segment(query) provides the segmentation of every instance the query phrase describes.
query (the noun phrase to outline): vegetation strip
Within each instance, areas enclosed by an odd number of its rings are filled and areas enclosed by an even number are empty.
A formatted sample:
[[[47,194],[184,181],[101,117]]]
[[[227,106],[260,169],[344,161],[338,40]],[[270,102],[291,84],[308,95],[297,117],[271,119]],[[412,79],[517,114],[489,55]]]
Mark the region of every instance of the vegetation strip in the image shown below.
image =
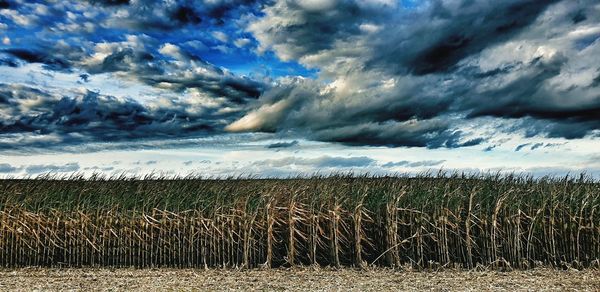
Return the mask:
[[[482,176],[360,177],[337,175],[336,176],[287,179],[234,179],[160,178],[48,177],[26,180],[0,180],[0,265],[4,267],[38,266],[59,267],[107,266],[112,267],[241,267],[245,268],[308,265],[365,267],[374,266],[428,268],[453,267],[473,268],[479,266],[505,269],[544,266],[579,268],[598,266],[600,261],[600,183],[584,176],[577,178],[534,178],[519,176]]]

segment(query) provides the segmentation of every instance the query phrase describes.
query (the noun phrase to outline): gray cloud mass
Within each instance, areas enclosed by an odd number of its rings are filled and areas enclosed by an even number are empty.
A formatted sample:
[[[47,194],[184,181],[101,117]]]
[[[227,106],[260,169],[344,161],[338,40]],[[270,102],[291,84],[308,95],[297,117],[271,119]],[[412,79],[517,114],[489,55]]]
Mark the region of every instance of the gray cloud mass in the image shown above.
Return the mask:
[[[60,148],[66,145],[94,142],[108,142],[129,141],[137,139],[162,139],[206,136],[218,131],[237,116],[236,112],[228,113],[221,113],[216,109],[192,103],[188,100],[176,99],[157,100],[156,104],[143,104],[131,99],[108,96],[88,91],[81,92],[61,93],[25,86],[0,84],[0,149],[16,149],[28,147]]]
[[[191,94],[201,102],[178,99],[151,101],[147,103],[90,92],[59,93],[53,90],[15,84],[0,84],[0,149],[15,149],[22,146],[43,147],[50,145],[194,137],[234,132],[284,133],[290,137],[354,145],[401,146],[436,148],[457,148],[483,144],[495,137],[467,128],[467,122],[485,118],[515,121],[511,127],[496,130],[525,136],[576,139],[599,136],[600,132],[600,7],[597,1],[545,0],[426,0],[411,8],[398,1],[331,0],[315,1],[287,0],[275,1],[225,0],[217,1],[93,1],[80,4],[86,12],[93,11],[102,16],[84,34],[85,25],[74,27],[56,20],[65,15],[57,6],[47,9],[54,17],[23,16],[15,12],[12,2],[4,2],[3,17],[21,26],[48,25],[48,33],[71,30],[90,41],[77,40],[79,45],[42,39],[34,47],[11,46],[0,50],[0,65],[15,67],[28,63],[41,63],[45,70],[61,72],[81,71],[83,82],[100,73],[178,94]],[[297,62],[307,68],[316,70],[316,77],[282,76],[271,79],[243,76],[211,63],[160,35],[179,30],[221,27],[234,21],[258,55],[272,53],[281,60]],[[98,29],[118,29],[123,35],[118,39],[92,41],[91,32]],[[337,160],[329,162],[310,162],[324,167],[369,165],[369,161]],[[268,148],[294,147],[293,142],[271,144]],[[514,151],[529,147],[532,151],[545,145],[519,145]],[[485,145],[490,152],[497,145]],[[22,12],[35,9],[27,5]]]
[[[438,166],[445,162],[445,160],[436,160],[414,161],[408,161],[404,160],[404,161],[393,162],[389,162],[382,165],[382,167],[431,167]]]
[[[334,9],[325,5],[308,7],[293,1],[280,1],[264,9],[265,16],[248,26],[265,50],[272,50],[282,59],[298,60],[306,66],[321,69],[321,77],[334,80],[326,87],[312,81],[297,80],[269,90],[261,96],[251,112],[227,128],[232,131],[295,131],[316,140],[340,142],[353,145],[422,146],[431,148],[472,146],[486,141],[490,137],[478,137],[461,129],[463,120],[490,117],[519,120],[515,127],[527,136],[561,137],[573,140],[595,134],[599,130],[600,94],[594,84],[600,64],[600,5],[592,1],[426,1],[418,10],[403,9],[397,2],[325,1],[337,4]]]
[[[292,157],[288,157],[277,159],[271,159],[254,162],[253,164],[259,166],[264,166],[276,168],[294,166],[309,166],[317,168],[342,168],[365,167],[376,164],[376,160],[365,156],[357,157],[343,157],[321,156],[322,157],[310,158]]]
[[[30,165],[25,168],[25,173],[29,174],[54,173],[59,172],[74,172],[79,171],[80,167],[78,163],[68,163],[63,165],[47,164],[34,165]]]
[[[6,163],[0,163],[0,173],[10,173],[15,172],[21,169]]]
[[[289,142],[279,142],[270,144],[265,147],[268,149],[273,149],[284,148],[288,148],[293,147],[299,145],[299,142],[296,140]]]

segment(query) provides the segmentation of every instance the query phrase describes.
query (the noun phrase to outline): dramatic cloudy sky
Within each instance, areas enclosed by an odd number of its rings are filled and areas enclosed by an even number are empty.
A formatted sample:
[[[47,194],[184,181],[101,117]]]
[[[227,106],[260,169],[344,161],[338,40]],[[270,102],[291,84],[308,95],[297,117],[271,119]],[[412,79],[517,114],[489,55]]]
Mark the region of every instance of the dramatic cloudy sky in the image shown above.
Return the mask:
[[[600,177],[600,3],[596,0],[243,0],[174,0],[152,1],[130,0],[48,1],[0,0],[0,176],[29,176],[48,172],[67,173],[75,172],[188,174],[192,172],[209,176],[249,174],[269,176],[338,171],[381,173],[437,170],[525,172],[537,175],[587,172]]]

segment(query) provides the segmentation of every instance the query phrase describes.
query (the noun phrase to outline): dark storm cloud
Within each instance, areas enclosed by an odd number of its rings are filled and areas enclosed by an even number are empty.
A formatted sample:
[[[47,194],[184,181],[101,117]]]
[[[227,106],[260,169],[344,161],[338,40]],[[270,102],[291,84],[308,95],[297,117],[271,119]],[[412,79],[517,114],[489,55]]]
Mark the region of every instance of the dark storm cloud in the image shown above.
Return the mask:
[[[573,14],[572,19],[573,23],[577,24],[578,23],[587,20],[587,17],[584,10],[579,10]]]
[[[101,63],[85,67],[89,73],[96,74],[110,72],[116,72],[120,71],[129,72],[136,67],[141,66],[138,70],[143,73],[150,74],[158,74],[162,73],[162,69],[158,66],[151,63],[156,58],[151,54],[144,51],[136,51],[131,48],[120,48],[104,58]]]
[[[106,6],[110,16],[110,9],[126,9],[128,15],[111,15],[107,21],[107,25],[139,30],[141,29],[146,30],[152,29],[161,30],[172,30],[187,26],[198,26],[206,23],[208,24],[219,25],[223,23],[226,16],[239,16],[239,14],[244,13],[262,1],[246,0],[225,0],[211,1],[201,0],[155,1],[92,1],[92,3]]]
[[[248,99],[255,99],[268,87],[267,84],[244,77],[237,76],[205,61],[187,52],[175,45],[167,43],[160,47],[157,53],[149,52],[144,44],[153,40],[147,38],[129,37],[126,41],[102,44],[95,49],[108,54],[100,59],[93,55],[86,57],[80,61],[80,67],[92,74],[109,73],[118,73],[122,78],[135,80],[148,85],[177,92],[194,89],[216,98],[227,98],[236,103],[244,103]]]
[[[469,56],[480,52],[484,49],[511,38],[529,25],[550,5],[559,1],[553,0],[527,1],[516,0],[506,1],[460,1],[461,5],[454,5],[440,1],[432,1],[431,8],[426,17],[430,21],[423,24],[416,24],[411,35],[395,32],[400,37],[398,46],[390,46],[390,39],[377,50],[382,54],[374,57],[368,64],[390,68],[387,64],[402,64],[408,71],[418,75],[450,71],[459,62]],[[406,41],[406,37],[411,38]]]
[[[452,128],[449,122],[442,117],[452,104],[454,95],[464,94],[465,88],[440,86],[437,78],[405,80],[398,81],[397,76],[364,68],[375,67],[367,65],[377,58],[362,42],[371,41],[370,35],[363,38],[364,31],[386,30],[380,19],[393,19],[393,8],[351,1],[337,2],[334,10],[321,7],[308,7],[290,2],[281,2],[267,9],[267,17],[249,26],[265,49],[273,49],[283,59],[300,59],[309,65],[324,68],[325,74],[346,79],[345,83],[351,84],[343,93],[330,90],[324,93],[317,84],[306,84],[302,81],[280,86],[265,93],[261,98],[263,105],[227,128],[233,131],[275,131],[298,130],[313,139],[356,145],[412,146],[433,148],[444,147],[453,148],[477,145],[485,139],[480,137],[466,139],[463,132]],[[379,51],[387,52],[389,57],[398,56],[396,52],[390,51],[391,42]],[[381,64],[399,64],[394,60],[382,60]],[[345,63],[336,63],[339,58],[347,58]],[[332,69],[328,68],[330,61],[336,62]],[[289,17],[289,22],[279,21]],[[336,72],[349,72],[341,75]]]
[[[595,77],[590,85],[592,87],[600,87],[600,73],[597,73],[599,74]]]
[[[136,29],[148,29],[169,30],[176,29],[183,26],[190,25],[196,25],[202,23],[202,18],[197,10],[193,7],[179,4],[162,7],[155,5],[145,3],[140,5],[133,5],[129,6],[129,12],[133,17],[126,19],[119,19],[126,27]]]
[[[581,29],[571,23],[568,17],[570,10],[578,10],[578,5],[565,1],[554,7],[553,13],[560,15],[530,28],[525,34],[506,43],[504,50],[491,46],[478,62],[485,62],[485,58],[499,58],[508,60],[491,70],[476,69],[477,73],[470,74],[468,65],[460,68],[453,76],[458,80],[457,85],[469,89],[465,94],[466,98],[457,98],[454,103],[458,108],[468,113],[467,118],[475,118],[483,116],[489,116],[506,119],[518,119],[520,126],[526,130],[526,136],[560,137],[570,139],[582,138],[600,128],[597,115],[600,109],[600,94],[575,79],[567,79],[572,74],[584,80],[590,71],[581,61],[591,62],[592,68],[596,66],[600,59],[592,57],[600,52],[600,43],[594,42],[576,52],[572,51],[572,43],[578,43],[581,37],[570,31]],[[552,27],[560,27],[564,35],[560,41],[535,39],[537,31],[543,31]],[[525,46],[538,49],[529,59],[517,54],[516,59],[510,60],[512,53],[510,48],[520,50]],[[600,11],[590,12],[596,24],[600,19]],[[520,47],[511,47],[511,43],[522,43]],[[582,33],[584,39],[591,33]],[[542,46],[535,44],[540,41]]]
[[[12,5],[11,5],[10,1],[6,0],[0,0],[0,9],[10,9]]]
[[[286,59],[298,59],[304,56],[318,52],[322,50],[333,49],[336,41],[342,39],[351,38],[360,33],[359,24],[364,21],[385,21],[385,16],[391,16],[390,10],[385,5],[375,6],[361,5],[360,1],[324,1],[322,6],[315,3],[306,3],[312,1],[280,1],[266,8],[267,18],[261,19],[250,28],[265,47],[279,50],[280,56]],[[334,3],[329,5],[326,3]]]
[[[63,165],[47,164],[34,165],[30,165],[25,168],[25,172],[28,174],[52,173],[61,172],[74,172],[79,171],[80,167],[78,163],[68,163]]]
[[[16,68],[20,65],[18,61],[12,58],[0,58],[0,66],[6,66]]]
[[[75,93],[64,95],[33,88],[15,85],[0,85],[0,149],[16,149],[30,147],[60,148],[64,146],[92,142],[109,142],[164,139],[203,136],[220,132],[227,121],[236,117],[235,113],[223,114],[214,109],[204,109],[201,105],[191,104],[184,100],[169,100],[167,104],[142,104],[130,99],[101,95],[93,92]]]
[[[267,18],[259,21],[252,28],[265,47],[273,49],[283,57],[297,59],[331,49],[341,40],[356,41],[365,30],[365,23],[373,26],[382,25],[380,33],[375,37],[370,38],[373,53],[368,56],[363,56],[368,67],[373,67],[396,72],[412,72],[418,75],[447,71],[463,59],[497,43],[507,40],[529,25],[550,5],[559,1],[555,0],[527,1],[523,0],[491,1],[436,1],[420,3],[425,9],[419,12],[406,12],[384,4],[356,1],[328,1],[336,4],[317,9],[318,5],[307,5],[305,1],[281,1],[267,9]]]
[[[479,138],[472,139],[462,142],[463,136],[461,131],[450,131],[445,123],[438,121],[413,121],[405,123],[389,123],[379,124],[375,123],[363,124],[342,127],[316,131],[315,137],[320,140],[334,142],[339,142],[350,145],[391,146],[389,147],[400,146],[422,147],[433,148],[457,148],[478,145],[485,139]]]
[[[546,122],[533,122],[535,126],[529,127],[530,133],[540,134],[544,133],[551,137],[563,137],[569,139],[581,138],[585,136],[591,131],[600,128],[598,117],[600,110],[600,94],[582,87],[573,86],[564,90],[548,88],[548,81],[559,76],[568,60],[565,56],[557,55],[547,60],[535,59],[528,64],[521,64],[503,76],[519,74],[509,82],[508,82],[479,93],[466,100],[461,106],[466,110],[470,111],[469,117],[489,116],[520,119],[529,117]],[[489,80],[481,80],[486,83]],[[585,98],[586,94],[590,98]]]
[[[171,12],[170,16],[176,21],[180,23],[185,24],[191,23],[192,24],[196,24],[200,23],[202,19],[201,18],[194,9],[194,8],[187,6],[183,5],[178,7],[174,10]]]
[[[259,18],[248,27],[260,43],[260,50],[272,50],[282,59],[298,60],[309,67],[320,68],[322,77],[336,81],[325,87],[305,80],[284,84],[267,91],[248,114],[228,127],[229,131],[297,132],[312,139],[358,145],[410,146],[436,148],[441,147],[454,148],[478,145],[489,140],[492,136],[478,136],[464,129],[465,121],[493,117],[502,120],[517,120],[511,132],[523,133],[527,137],[538,136],[577,139],[591,135],[599,129],[600,93],[591,88],[596,84],[600,50],[599,36],[600,10],[592,1],[445,1],[420,2],[417,8],[405,8],[388,4],[359,1],[324,1],[317,4],[301,1],[281,1],[264,8],[265,17]]]
[[[586,121],[582,121],[566,116],[569,112],[565,112],[565,118],[557,119],[557,118],[545,120],[539,119],[535,119],[528,117],[523,117],[522,119],[516,120],[514,126],[509,128],[515,131],[524,129],[524,135],[526,138],[537,137],[560,138],[570,139],[581,139],[587,137],[593,137],[598,135],[593,133],[600,128],[600,123],[594,120]]]
[[[48,55],[47,53],[36,51],[24,49],[5,49],[0,51],[1,52],[18,59],[28,63],[39,63],[44,64],[44,68],[55,71],[67,71],[72,67],[69,61],[62,58],[56,56]],[[18,63],[11,63],[16,65]]]
[[[306,80],[294,80],[266,91],[261,97],[262,104],[243,118],[228,126],[227,130],[235,132],[240,131],[262,131],[266,132],[297,131],[309,138],[321,141],[336,142],[352,145],[408,146],[433,148],[446,147],[453,148],[480,144],[484,139],[464,139],[464,132],[451,129],[446,120],[435,117],[438,110],[446,107],[445,100],[412,98],[411,94],[429,85],[416,83],[396,88],[392,93],[384,92],[378,100],[367,100],[363,94],[353,93],[343,96],[336,102],[330,102],[336,99],[335,93],[320,93],[318,83]],[[398,95],[407,97],[398,99]]]
[[[85,55],[84,49],[81,47],[68,45],[67,43],[60,41],[53,41],[49,42],[41,41],[34,46],[15,47],[4,49],[0,49],[0,59],[9,63],[5,64],[15,68],[22,65],[25,63],[40,63],[44,69],[51,71],[56,71],[66,73],[70,72],[76,67],[76,63],[80,61]]]

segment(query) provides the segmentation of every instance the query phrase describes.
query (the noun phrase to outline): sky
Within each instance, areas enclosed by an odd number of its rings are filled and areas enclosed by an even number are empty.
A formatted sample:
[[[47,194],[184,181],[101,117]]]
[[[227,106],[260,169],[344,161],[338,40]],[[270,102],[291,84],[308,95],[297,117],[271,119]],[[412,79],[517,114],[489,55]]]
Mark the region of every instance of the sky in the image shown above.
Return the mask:
[[[31,177],[46,173],[199,175],[207,177],[242,176],[278,177],[326,173],[412,174],[438,171],[476,173],[524,173],[536,176],[585,173],[600,178],[600,2],[589,0],[280,0],[174,0],[152,1],[126,0],[48,1],[0,0],[0,177]]]

